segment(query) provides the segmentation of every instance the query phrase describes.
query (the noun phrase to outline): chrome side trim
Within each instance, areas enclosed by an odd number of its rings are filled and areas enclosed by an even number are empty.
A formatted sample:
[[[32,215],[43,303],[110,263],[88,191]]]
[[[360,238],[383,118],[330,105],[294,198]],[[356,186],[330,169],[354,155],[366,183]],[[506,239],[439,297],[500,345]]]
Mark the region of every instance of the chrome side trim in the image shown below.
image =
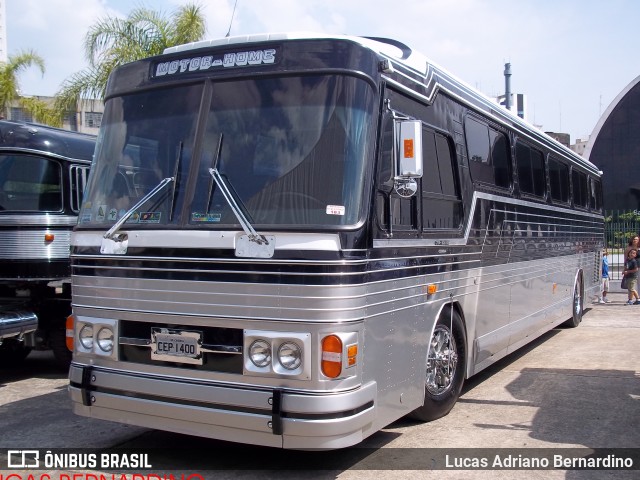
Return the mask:
[[[69,259],[69,244],[71,236],[71,230],[65,230],[62,231],[56,230],[52,232],[44,228],[38,229],[22,229],[10,231],[5,230],[0,232],[0,259],[13,260],[58,259]],[[45,242],[45,234],[53,232],[55,239],[50,242]]]
[[[79,217],[68,215],[44,214],[35,214],[31,215],[23,214],[6,214],[4,215],[0,215],[0,226],[18,226],[22,227],[31,226],[65,226],[74,227],[77,223]]]

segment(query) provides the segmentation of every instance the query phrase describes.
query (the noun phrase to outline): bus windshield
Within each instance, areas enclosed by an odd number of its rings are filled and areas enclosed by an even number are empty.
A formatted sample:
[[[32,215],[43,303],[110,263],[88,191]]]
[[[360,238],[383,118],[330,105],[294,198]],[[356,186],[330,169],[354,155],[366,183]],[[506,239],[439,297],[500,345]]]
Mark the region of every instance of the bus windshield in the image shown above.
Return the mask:
[[[80,226],[108,229],[164,180],[166,186],[158,193],[148,197],[126,221],[126,228],[168,226],[192,228],[238,228],[239,221],[210,172],[215,168],[249,222],[258,228],[353,225],[358,222],[362,208],[366,163],[372,156],[374,92],[366,82],[347,76],[312,75],[295,77],[238,80],[200,84],[144,92],[113,98],[107,102],[87,195],[80,216]]]

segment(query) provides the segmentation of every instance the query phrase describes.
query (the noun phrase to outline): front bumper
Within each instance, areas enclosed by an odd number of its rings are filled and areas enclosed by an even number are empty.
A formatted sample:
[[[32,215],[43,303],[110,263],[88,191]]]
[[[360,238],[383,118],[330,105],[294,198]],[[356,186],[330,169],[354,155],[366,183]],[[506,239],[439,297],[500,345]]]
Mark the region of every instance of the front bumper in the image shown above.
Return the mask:
[[[0,339],[12,337],[19,337],[32,332],[36,330],[38,326],[38,319],[34,312],[8,306],[0,306]]]
[[[192,435],[258,445],[295,449],[332,449],[346,447],[360,442],[372,432],[375,413],[376,383],[372,382],[347,392],[325,393],[289,392],[285,389],[260,389],[243,385],[231,385],[122,371],[72,363],[69,373],[70,382],[69,389],[74,413],[85,416]]]

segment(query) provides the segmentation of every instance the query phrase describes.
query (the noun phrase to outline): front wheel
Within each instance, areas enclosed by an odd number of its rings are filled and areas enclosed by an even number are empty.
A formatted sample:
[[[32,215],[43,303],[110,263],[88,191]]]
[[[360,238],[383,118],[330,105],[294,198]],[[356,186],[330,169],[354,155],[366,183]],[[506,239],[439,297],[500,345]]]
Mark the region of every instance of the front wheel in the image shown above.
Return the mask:
[[[466,360],[466,340],[462,321],[458,313],[450,307],[446,307],[441,313],[432,335],[428,351],[425,382],[425,397],[424,404],[409,414],[410,418],[421,421],[431,421],[447,415],[457,401],[463,386]]]

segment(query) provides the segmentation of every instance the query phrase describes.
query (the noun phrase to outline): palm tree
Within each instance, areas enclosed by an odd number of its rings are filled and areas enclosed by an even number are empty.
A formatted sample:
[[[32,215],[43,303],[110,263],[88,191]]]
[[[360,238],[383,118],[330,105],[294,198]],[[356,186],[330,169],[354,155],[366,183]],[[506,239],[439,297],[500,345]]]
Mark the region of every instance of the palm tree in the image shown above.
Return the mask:
[[[90,66],[85,70],[77,73],[66,79],[56,97],[56,108],[62,111],[75,110],[79,100],[103,99],[109,74],[117,67],[126,63],[159,54],[168,47],[200,40],[204,37],[206,26],[201,5],[189,4],[178,8],[171,18],[167,18],[161,13],[142,7],[135,8],[125,19],[109,17],[100,20],[90,28],[85,38],[85,54]]]
[[[7,63],[0,63],[0,113],[3,117],[7,117],[8,109],[11,105],[13,101],[17,100],[24,109],[33,115],[34,120],[56,126],[60,126],[62,122],[62,117],[54,112],[46,103],[36,98],[21,97],[18,81],[18,74],[30,67],[34,66],[38,68],[44,76],[45,70],[45,64],[43,58],[30,49],[26,51],[22,51],[16,55],[9,55]]]

